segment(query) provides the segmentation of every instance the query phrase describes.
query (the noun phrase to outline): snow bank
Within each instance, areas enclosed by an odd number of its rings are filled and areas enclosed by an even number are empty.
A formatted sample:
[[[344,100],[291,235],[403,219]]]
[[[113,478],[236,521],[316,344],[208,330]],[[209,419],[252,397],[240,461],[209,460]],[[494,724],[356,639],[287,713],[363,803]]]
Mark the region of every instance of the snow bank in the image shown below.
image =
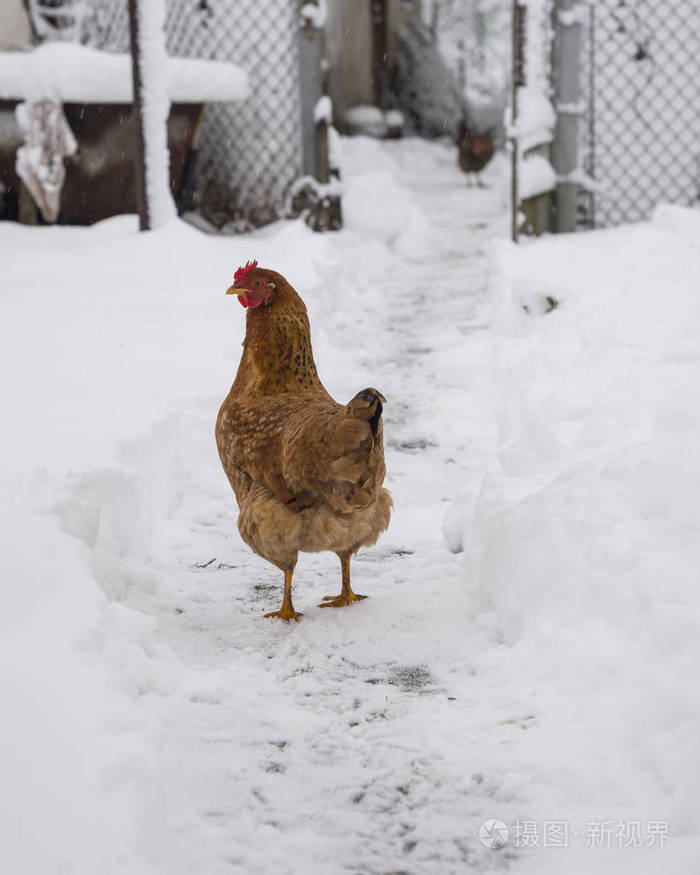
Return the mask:
[[[48,522],[41,523],[25,515],[3,511],[0,515],[0,574],[3,608],[0,617],[0,689],[4,712],[0,727],[0,744],[5,801],[0,812],[3,869],[33,875],[49,872],[122,872],[134,875],[150,872],[141,855],[149,782],[155,760],[152,722],[124,696],[122,669],[149,662],[133,631],[145,619],[123,606],[111,605],[94,583],[87,549],[78,542],[67,538]]]
[[[343,179],[343,211],[345,225],[352,231],[363,233],[393,246],[398,255],[419,262],[428,254],[428,239],[426,223],[409,191],[397,180],[395,164],[386,158],[381,143],[372,138],[358,136],[353,138],[352,155],[344,156]]]
[[[189,701],[199,688],[198,676],[157,640],[155,621],[124,603],[134,589],[147,594],[167,584],[147,562],[161,521],[170,514],[187,482],[180,448],[193,416],[207,416],[207,443],[212,463],[217,459],[210,435],[217,404],[227,391],[242,337],[244,320],[233,318],[224,293],[236,266],[255,256],[312,286],[316,279],[311,253],[328,245],[300,222],[279,225],[259,238],[210,238],[177,221],[149,234],[138,234],[134,216],[122,216],[85,228],[21,226],[7,221],[0,226],[5,292],[0,298],[3,427],[0,477],[3,511],[0,520],[0,686],[4,714],[0,726],[0,772],[7,801],[0,812],[0,841],[3,869],[27,875],[61,872],[150,875],[149,847],[157,858],[165,808],[155,789],[164,737],[157,702],[168,697]]]
[[[500,244],[494,255],[495,378],[500,395],[500,450],[486,474],[466,546],[470,550],[474,611],[498,632],[507,648],[500,667],[508,682],[533,691],[533,708],[542,708],[554,722],[530,751],[534,775],[546,774],[554,789],[544,816],[556,818],[552,798],[560,798],[559,818],[582,824],[587,817],[667,820],[675,853],[696,853],[700,846],[696,813],[700,808],[700,699],[695,678],[700,658],[700,516],[696,510],[700,481],[700,302],[696,287],[700,268],[700,212],[664,206],[649,225],[540,241],[521,248]],[[636,872],[658,871],[660,860],[641,856],[620,858]],[[669,849],[663,866],[673,868]]]
[[[47,97],[64,102],[91,103],[129,103],[132,99],[131,63],[129,55],[107,53],[76,44],[61,42],[47,42],[29,51],[0,53],[0,99],[9,100],[39,99]],[[247,75],[237,65],[215,61],[172,57],[167,60],[167,92],[171,102],[195,103],[213,101],[231,101],[244,99],[248,93]]]

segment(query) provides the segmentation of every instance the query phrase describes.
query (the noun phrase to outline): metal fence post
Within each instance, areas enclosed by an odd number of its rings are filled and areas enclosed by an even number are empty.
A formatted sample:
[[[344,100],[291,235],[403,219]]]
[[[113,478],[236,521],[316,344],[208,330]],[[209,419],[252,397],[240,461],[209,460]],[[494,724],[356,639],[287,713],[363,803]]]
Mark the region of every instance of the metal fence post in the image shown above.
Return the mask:
[[[310,18],[303,18],[301,24],[300,46],[299,51],[302,130],[302,174],[317,178],[318,161],[316,124],[314,116],[314,110],[323,93],[322,70],[322,30],[316,27]]]
[[[330,147],[331,101],[325,96],[324,55],[324,33],[326,10],[325,3],[320,0],[317,5],[306,3],[302,4],[302,15],[300,45],[300,76],[303,154],[303,175],[316,181],[298,191],[306,196],[305,208],[307,224],[317,231],[337,230],[343,225],[339,191],[332,188],[331,171],[339,172],[339,168],[330,168]]]
[[[520,221],[519,168],[520,154],[518,128],[518,88],[525,86],[525,36],[527,7],[517,0],[513,0],[512,9],[512,82],[511,107],[511,238],[514,242],[518,242]]]
[[[579,105],[580,93],[579,86],[582,25],[579,13],[584,8],[577,0],[555,0],[555,49],[554,53],[555,73],[555,97],[557,118],[553,146],[553,162],[558,178],[556,193],[555,228],[556,232],[570,232],[575,230],[577,225],[577,199],[579,184],[572,179],[572,174],[579,169]]]
[[[140,230],[149,230],[151,226],[151,220],[147,195],[145,151],[145,139],[142,94],[142,85],[140,59],[141,48],[138,15],[138,0],[128,0],[129,25],[131,52],[131,64],[133,88],[133,100],[132,107],[135,138],[134,163],[134,174],[135,190]]]
[[[372,64],[372,80],[375,105],[383,110],[387,110],[388,84],[388,34],[387,30],[388,22],[387,0],[370,0],[370,14],[372,31],[371,38]],[[437,3],[433,8],[435,14],[437,9]]]

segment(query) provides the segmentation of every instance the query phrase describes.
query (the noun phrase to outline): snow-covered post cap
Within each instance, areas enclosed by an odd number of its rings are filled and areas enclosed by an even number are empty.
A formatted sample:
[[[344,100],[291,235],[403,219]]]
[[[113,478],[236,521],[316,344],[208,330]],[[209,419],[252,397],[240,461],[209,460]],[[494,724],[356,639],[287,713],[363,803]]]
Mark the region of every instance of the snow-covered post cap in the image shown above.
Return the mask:
[[[320,122],[324,122],[330,126],[332,123],[332,102],[330,97],[324,94],[317,102],[314,108],[314,120],[317,124]]]
[[[319,30],[324,29],[327,21],[327,5],[326,0],[316,0],[316,2],[307,2],[302,5],[300,10],[301,22],[302,27],[312,27]]]
[[[588,23],[589,15],[589,3],[583,2],[574,2],[567,8],[557,10],[557,22],[560,27],[571,27],[578,24],[584,26]]]

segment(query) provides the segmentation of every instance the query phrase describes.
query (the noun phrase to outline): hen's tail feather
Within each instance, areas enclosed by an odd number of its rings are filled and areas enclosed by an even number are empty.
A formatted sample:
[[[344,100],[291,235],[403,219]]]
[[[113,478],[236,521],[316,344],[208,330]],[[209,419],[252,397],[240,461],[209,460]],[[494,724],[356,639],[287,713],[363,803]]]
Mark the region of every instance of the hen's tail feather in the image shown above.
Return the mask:
[[[349,417],[354,418],[369,423],[373,436],[376,437],[383,409],[383,403],[387,403],[385,397],[375,389],[371,388],[367,388],[357,393],[347,406],[346,411]]]
[[[369,388],[361,391],[345,406],[330,406],[325,402],[318,408],[316,417],[300,416],[296,427],[285,432],[283,451],[284,468],[283,478],[291,494],[307,493],[326,503],[336,512],[349,513],[369,506],[376,501],[385,475],[382,418],[384,397],[375,389]],[[314,452],[309,452],[309,446],[313,447]]]
[[[359,392],[346,406],[335,433],[335,444],[340,451],[331,465],[332,492],[337,494],[332,503],[338,500],[337,509],[343,511],[365,507],[375,501],[385,473],[383,454],[381,419],[385,397],[375,389],[368,388]]]

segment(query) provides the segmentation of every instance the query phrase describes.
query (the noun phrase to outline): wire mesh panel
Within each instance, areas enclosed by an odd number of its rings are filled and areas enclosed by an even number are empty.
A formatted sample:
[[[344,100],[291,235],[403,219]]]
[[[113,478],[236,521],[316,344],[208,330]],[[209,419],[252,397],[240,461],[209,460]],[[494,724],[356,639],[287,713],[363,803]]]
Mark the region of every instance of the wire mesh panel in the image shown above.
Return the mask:
[[[588,37],[589,124],[587,131],[586,165],[598,185],[594,198],[594,225],[600,227],[647,219],[658,202],[667,201],[688,205],[700,200],[700,4],[695,0],[600,0],[592,8]]]
[[[200,141],[195,208],[214,225],[241,230],[279,218],[291,183],[300,175],[302,156],[298,44],[298,0],[167,0],[166,27],[168,50],[171,55],[227,60],[240,64],[248,73],[252,95],[245,101],[233,104],[214,104],[207,106]],[[99,48],[114,51],[129,51],[127,0],[88,0],[94,13],[86,20],[84,41]]]

